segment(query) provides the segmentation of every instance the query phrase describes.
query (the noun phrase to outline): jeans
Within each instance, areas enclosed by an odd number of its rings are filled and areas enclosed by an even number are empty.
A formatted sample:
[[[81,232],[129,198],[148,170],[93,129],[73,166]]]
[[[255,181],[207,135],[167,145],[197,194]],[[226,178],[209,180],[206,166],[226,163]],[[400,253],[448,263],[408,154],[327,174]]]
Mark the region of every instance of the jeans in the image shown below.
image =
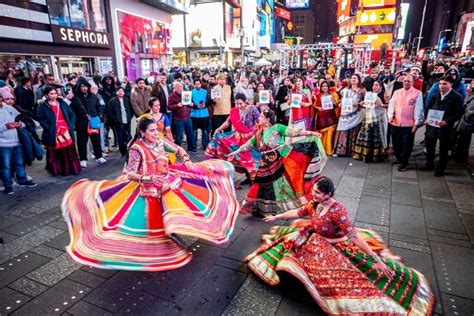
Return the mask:
[[[205,129],[200,129],[201,130],[202,136],[202,145],[204,151],[206,149],[209,142],[209,131]],[[197,146],[198,140],[198,129],[194,129],[193,132],[194,136],[193,141],[195,145],[196,146]]]
[[[178,146],[182,146],[183,135],[185,132],[188,145],[187,150],[190,151],[196,151],[196,145],[194,141],[194,136],[192,122],[191,118],[187,118],[189,119],[181,120],[173,120],[173,124],[175,132],[175,142]]]
[[[131,138],[130,124],[126,124],[116,123],[113,128],[116,132],[117,136],[117,140],[120,152],[123,158],[127,155],[127,145]]]
[[[0,147],[0,171],[1,175],[5,188],[13,188],[12,170],[16,175],[18,183],[23,183],[27,182],[27,178],[26,171],[24,165],[22,150],[21,146],[7,147]]]
[[[77,129],[77,144],[79,155],[81,161],[88,161],[87,154],[87,144],[90,137],[93,148],[95,159],[98,159],[102,157],[101,138],[100,134],[93,134],[89,135],[87,129]]]
[[[400,127],[391,125],[391,132],[394,152],[395,158],[399,161],[401,166],[406,166],[413,150],[415,133],[412,132],[412,127]]]

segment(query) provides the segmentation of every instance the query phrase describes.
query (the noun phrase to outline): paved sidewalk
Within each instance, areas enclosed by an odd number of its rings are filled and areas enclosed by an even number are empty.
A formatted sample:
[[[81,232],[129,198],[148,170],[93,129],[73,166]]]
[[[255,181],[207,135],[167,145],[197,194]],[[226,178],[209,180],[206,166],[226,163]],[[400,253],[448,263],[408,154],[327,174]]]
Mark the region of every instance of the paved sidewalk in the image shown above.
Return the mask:
[[[32,189],[18,189],[11,198],[0,194],[0,235],[6,242],[0,249],[0,315],[12,313],[16,315],[88,315],[137,314],[168,315],[174,314],[195,315],[269,315],[324,314],[298,281],[288,275],[282,277],[282,286],[268,287],[251,273],[243,262],[243,257],[258,247],[260,236],[272,226],[251,216],[239,216],[235,230],[228,244],[218,246],[190,238],[183,238],[195,256],[190,264],[181,269],[159,273],[144,273],[93,269],[73,263],[63,251],[70,238],[60,210],[60,204],[64,191],[79,178],[113,178],[120,174],[122,163],[115,152],[104,166],[91,165],[78,177],[51,177],[46,174],[43,163],[36,163],[29,171],[40,185]],[[474,310],[474,275],[471,270],[474,259],[474,182],[463,166],[450,166],[450,173],[442,178],[436,178],[429,173],[412,170],[401,173],[389,164],[366,164],[345,158],[331,158],[324,171],[337,185],[336,197],[347,206],[357,226],[376,230],[383,236],[395,253],[401,255],[407,264],[427,275],[436,294],[437,303],[435,313],[446,315],[472,315]],[[240,200],[244,198],[248,185],[237,191]],[[201,154],[191,158],[196,161],[204,158]],[[423,165],[421,159],[412,163]]]

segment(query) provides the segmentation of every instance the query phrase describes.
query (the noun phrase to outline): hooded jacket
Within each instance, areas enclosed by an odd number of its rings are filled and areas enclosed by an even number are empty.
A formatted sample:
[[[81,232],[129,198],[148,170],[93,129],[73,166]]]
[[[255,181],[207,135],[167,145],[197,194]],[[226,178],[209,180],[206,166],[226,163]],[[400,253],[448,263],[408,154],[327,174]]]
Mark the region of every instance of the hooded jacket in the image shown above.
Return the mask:
[[[138,117],[149,111],[148,100],[149,100],[151,96],[152,88],[149,86],[145,85],[144,91],[140,91],[137,86],[133,88],[131,96],[131,103],[134,114],[135,113],[136,117]]]
[[[95,95],[90,92],[90,85],[85,78],[80,78],[77,83],[75,89],[75,95],[71,102],[71,108],[74,113],[76,117],[76,121],[75,125],[77,130],[83,130],[88,128],[89,117],[103,116],[102,115],[103,108],[100,104],[99,98]],[[86,85],[89,92],[85,95],[81,92],[80,88],[82,85]]]
[[[456,77],[455,81],[452,86],[452,89],[457,92],[461,95],[463,99],[465,99],[467,95],[467,91],[465,85],[461,82],[461,77],[457,68],[451,68],[444,74],[446,74],[452,71],[456,72]],[[430,90],[429,91],[426,97],[425,103],[425,107],[428,106],[429,102],[430,102],[432,97],[435,95],[440,92],[439,85],[439,81],[435,83],[434,83]]]

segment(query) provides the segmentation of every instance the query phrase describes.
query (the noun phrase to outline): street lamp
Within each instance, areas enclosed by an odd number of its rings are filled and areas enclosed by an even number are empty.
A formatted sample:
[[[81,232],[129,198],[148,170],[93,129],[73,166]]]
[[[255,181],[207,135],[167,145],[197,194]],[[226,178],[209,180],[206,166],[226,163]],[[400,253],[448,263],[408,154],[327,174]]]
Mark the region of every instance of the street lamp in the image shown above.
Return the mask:
[[[444,29],[439,32],[438,40],[437,44],[438,42],[438,51],[440,54],[442,50],[442,46],[440,42],[441,40],[441,34],[444,33],[452,31],[451,29]]]

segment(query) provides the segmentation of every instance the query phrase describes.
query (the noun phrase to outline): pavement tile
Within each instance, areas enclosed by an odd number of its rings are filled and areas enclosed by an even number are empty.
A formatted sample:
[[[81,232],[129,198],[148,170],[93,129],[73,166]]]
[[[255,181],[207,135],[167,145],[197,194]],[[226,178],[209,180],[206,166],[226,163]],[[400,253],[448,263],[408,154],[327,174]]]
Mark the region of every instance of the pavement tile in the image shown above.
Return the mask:
[[[14,282],[9,285],[9,287],[17,291],[25,294],[32,297],[35,297],[39,295],[48,289],[48,287],[25,277],[21,277],[21,278]]]
[[[43,244],[31,250],[31,252],[41,255],[45,257],[53,259],[58,257],[65,253],[63,251],[53,248],[49,247]]]
[[[461,315],[473,315],[474,307],[474,300],[471,300],[443,293],[442,292],[441,296],[445,312],[445,315],[454,315],[452,316]]]
[[[390,231],[389,227],[371,224],[356,221],[354,225],[354,226],[366,229],[369,229],[374,230],[380,233],[384,233],[388,236],[389,231]],[[387,238],[386,240],[388,240]]]
[[[358,210],[357,211],[357,221],[379,225],[385,226],[389,226],[390,216],[390,199],[377,197],[365,196],[363,195],[360,201]]]
[[[428,229],[428,234],[431,235],[449,238],[454,239],[469,241],[469,237],[465,234],[449,232],[433,229]]]
[[[440,198],[451,199],[451,195],[448,186],[444,177],[434,177],[432,172],[426,173],[428,172],[422,172],[418,171],[418,179],[422,195],[426,195]]]
[[[52,227],[44,226],[26,235],[16,239],[13,241],[3,246],[3,250],[0,254],[0,264],[5,262],[12,258],[30,250],[55,237],[62,233],[63,231]]]
[[[365,180],[360,178],[349,177],[344,175],[341,179],[341,180],[337,186],[335,194],[337,196],[344,196],[360,198],[362,194],[363,189],[365,182]]]
[[[114,315],[108,311],[83,301],[80,301],[72,307],[71,308],[67,310],[67,314],[72,315],[80,315],[80,316],[84,315],[105,316]]]
[[[36,281],[49,286],[52,286],[57,283],[61,280],[65,278],[73,272],[82,266],[74,261],[65,253],[60,256],[54,259],[48,263],[26,275],[29,278]]]
[[[65,220],[61,218],[49,224],[49,226],[50,226],[67,231],[68,229],[67,223],[64,221]]]
[[[474,215],[466,214],[460,214],[461,218],[462,221],[469,237],[472,243],[474,240]]]
[[[436,299],[436,303],[434,311],[438,313],[442,313],[442,310],[440,298],[440,293],[438,289],[438,284],[435,272],[430,254],[420,252],[396,247],[391,247],[390,250],[395,254],[401,256],[401,257],[406,265],[422,273],[427,279],[434,294]]]
[[[472,248],[472,243],[464,240],[454,239],[440,236],[432,235],[428,235],[429,240],[433,242],[448,244],[463,247]]]
[[[3,240],[5,244],[13,241],[18,238],[19,238],[19,236],[8,233],[0,230],[0,235]]]
[[[393,165],[392,168],[392,178],[411,179],[417,179],[417,171],[411,166],[408,167],[412,168],[408,170],[403,172],[398,171],[398,165]]]
[[[274,287],[270,287],[253,274],[250,274],[247,278],[223,313],[222,316],[241,315],[273,315],[276,313],[282,297],[278,290]]]
[[[337,157],[339,158],[329,159],[323,169],[322,174],[332,179],[332,180],[336,186],[338,185],[340,181],[349,162],[349,158],[343,157]]]
[[[374,186],[366,184],[363,189],[362,195],[365,196],[370,196],[375,197],[386,198],[390,199],[391,195],[391,187]]]
[[[108,279],[115,275],[115,274],[119,272],[118,270],[113,270],[99,269],[92,267],[87,266],[83,266],[79,269],[82,271],[83,271],[99,276],[103,278]]]
[[[417,244],[409,243],[410,242],[395,240],[391,239],[389,244],[392,246],[405,249],[411,250],[424,253],[431,254],[431,252],[430,247],[425,246]]]
[[[366,180],[366,186],[370,186],[380,188],[390,188],[391,184],[391,175],[392,167],[388,164],[369,164],[369,168]]]
[[[202,278],[206,271],[210,269],[221,255],[224,250],[220,248],[211,246],[206,244],[201,243],[196,245],[196,251],[194,252],[192,261],[183,267],[175,270],[167,271],[154,275],[143,291],[151,295],[163,298],[169,301],[176,302],[180,301],[192,288],[197,281]]]
[[[421,197],[419,189],[419,185],[415,183],[410,183],[404,182],[392,181],[391,200],[394,203],[411,206],[422,207]]]
[[[81,270],[77,270],[68,276],[67,278],[79,283],[83,284],[91,288],[95,288],[102,284],[106,279],[103,278],[87,272]]]
[[[426,219],[427,227],[435,229],[453,232],[458,233],[465,233],[463,224],[460,217],[455,204],[436,201],[423,200],[423,206]]]
[[[428,240],[426,239],[409,236],[396,234],[397,233],[390,233],[390,240],[404,241],[405,242],[417,245],[426,247],[430,247],[430,244]]]
[[[468,271],[472,271],[472,265],[474,261],[474,249],[472,249],[439,243],[432,243],[432,248],[434,263],[437,274],[438,283],[441,291],[453,295],[461,296],[465,298],[474,299],[474,274],[466,272]]]
[[[270,228],[276,224],[274,223],[266,223],[262,220],[254,217],[252,224],[241,234],[223,254],[224,257],[235,260],[241,261],[243,262],[245,257],[259,247],[261,242],[261,236],[269,232]]]
[[[474,184],[463,184],[448,182],[449,189],[458,209],[467,209],[474,210]]]
[[[19,308],[27,302],[31,298],[20,293],[8,288],[2,288],[0,291],[0,315],[5,315],[10,313]]]
[[[239,237],[241,233],[247,229],[249,225],[253,222],[254,218],[255,217],[251,214],[239,214],[236,220],[236,222],[233,233],[231,234],[230,239],[231,242],[235,241]]]
[[[212,266],[205,274],[193,287],[186,295],[177,305],[182,306],[184,314],[207,315],[215,314],[216,315],[221,314],[229,304],[241,286],[248,274],[218,266]]]
[[[425,221],[422,208],[397,204],[393,203],[391,204],[390,221],[390,232],[398,234],[422,238],[427,239]]]
[[[297,300],[293,298],[283,297],[277,311],[275,315],[277,316],[298,315],[313,315],[320,316],[327,315],[317,304],[315,301],[310,298],[310,300]]]
[[[57,215],[52,212],[46,212],[23,221],[15,225],[10,226],[4,229],[4,230],[8,232],[19,236],[23,236],[33,231],[54,221],[58,219],[60,215]]]
[[[359,208],[360,200],[359,198],[343,196],[338,196],[337,198],[345,207],[348,213],[348,216],[353,223],[356,216],[358,208]]]
[[[16,312],[13,315],[23,315],[27,316],[36,315],[47,315],[56,314],[58,315],[65,311],[72,305],[79,301],[90,292],[90,288],[67,279],[60,282],[26,304]]]
[[[150,295],[145,293],[141,293],[140,295],[127,302],[122,308],[119,312],[115,313],[115,315],[164,315],[183,314],[183,308],[176,304]]]
[[[344,172],[344,176],[346,176],[356,178],[360,178],[364,179],[368,176],[367,175],[369,168],[369,164],[363,162],[361,161],[353,160],[348,163],[348,164]]]
[[[3,287],[16,280],[28,273],[47,263],[49,259],[39,255],[29,252],[28,252],[11,260],[0,266],[0,288]]]
[[[44,244],[48,246],[57,249],[64,251],[66,246],[69,245],[70,241],[70,236],[68,232],[64,232],[63,230],[58,230],[61,232],[57,237],[53,238]]]
[[[241,261],[239,261],[231,259],[224,257],[219,257],[215,263],[217,265],[231,269],[242,272],[247,274],[251,272],[247,264]]]
[[[155,276],[155,274],[146,272],[124,271],[120,271],[91,292],[84,300],[87,302],[99,307],[106,309],[112,312],[117,312],[131,300],[135,297],[137,297],[145,285],[149,283],[151,278]]]
[[[23,221],[23,219],[17,216],[14,216],[10,214],[0,214],[0,230],[4,230],[4,228],[17,224]],[[2,211],[1,211],[2,213],[4,212]]]

